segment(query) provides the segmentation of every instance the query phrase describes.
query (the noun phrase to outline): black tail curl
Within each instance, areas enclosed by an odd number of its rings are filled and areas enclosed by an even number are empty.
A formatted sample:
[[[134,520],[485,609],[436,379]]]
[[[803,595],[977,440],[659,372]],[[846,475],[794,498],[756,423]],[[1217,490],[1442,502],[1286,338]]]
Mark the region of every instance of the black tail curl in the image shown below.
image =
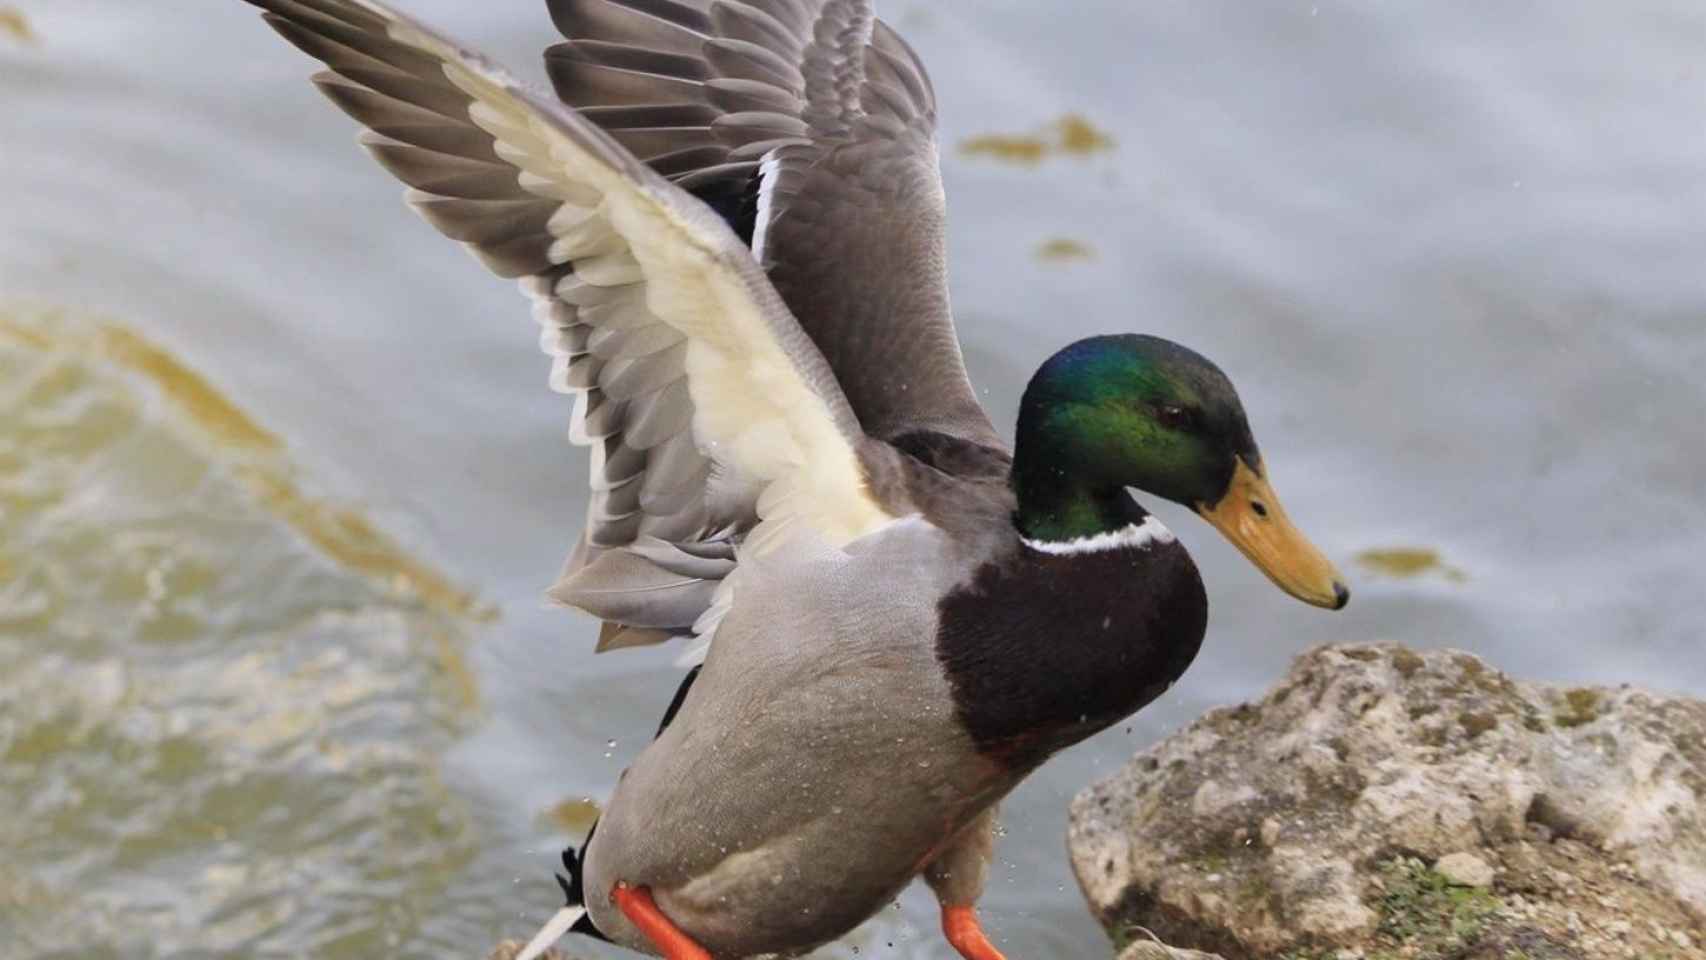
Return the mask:
[[[555,873],[555,878],[566,899],[566,905],[570,907],[580,907],[585,905],[584,884],[584,853],[594,831],[590,830],[579,854],[573,846],[564,849],[561,859],[568,876]],[[570,928],[570,932],[579,933],[606,942],[613,942],[593,924],[590,913],[586,913]]]

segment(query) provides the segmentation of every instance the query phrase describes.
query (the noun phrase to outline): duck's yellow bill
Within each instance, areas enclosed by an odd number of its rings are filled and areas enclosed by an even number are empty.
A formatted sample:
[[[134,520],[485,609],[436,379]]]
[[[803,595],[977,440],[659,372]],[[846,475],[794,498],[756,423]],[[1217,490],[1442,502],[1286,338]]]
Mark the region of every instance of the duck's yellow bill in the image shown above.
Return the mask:
[[[1334,566],[1291,522],[1266,479],[1239,458],[1228,492],[1216,504],[1198,503],[1195,510],[1234,545],[1285,592],[1312,605],[1337,610],[1348,604],[1349,592]]]

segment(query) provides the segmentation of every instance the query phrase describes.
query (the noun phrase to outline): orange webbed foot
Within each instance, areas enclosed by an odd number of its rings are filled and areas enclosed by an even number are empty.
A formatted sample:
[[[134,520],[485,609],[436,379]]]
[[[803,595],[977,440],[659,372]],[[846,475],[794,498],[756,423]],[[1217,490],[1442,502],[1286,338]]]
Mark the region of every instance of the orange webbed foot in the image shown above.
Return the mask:
[[[966,960],[1005,960],[1004,955],[990,943],[982,930],[973,905],[956,906],[944,905],[942,909],[942,927],[947,940]]]
[[[647,887],[634,887],[619,882],[611,895],[623,915],[655,946],[660,950],[665,960],[711,960],[711,955],[679,929],[660,910]]]

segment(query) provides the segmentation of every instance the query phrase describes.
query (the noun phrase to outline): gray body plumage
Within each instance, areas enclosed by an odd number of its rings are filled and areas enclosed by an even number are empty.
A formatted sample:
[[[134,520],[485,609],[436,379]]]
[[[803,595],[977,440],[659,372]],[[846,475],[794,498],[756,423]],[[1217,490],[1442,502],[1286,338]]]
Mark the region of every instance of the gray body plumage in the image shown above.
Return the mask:
[[[650,887],[666,915],[719,957],[797,951],[840,936],[886,904],[1014,783],[1014,772],[980,755],[953,714],[953,700],[934,653],[935,600],[966,567],[960,549],[932,525],[915,518],[901,520],[842,549],[801,538],[742,569],[741,597],[720,623],[706,663],[674,721],[623,775],[586,853],[586,889],[605,892],[619,880]],[[646,943],[606,898],[592,892],[586,902],[599,929],[626,945],[644,950]]]

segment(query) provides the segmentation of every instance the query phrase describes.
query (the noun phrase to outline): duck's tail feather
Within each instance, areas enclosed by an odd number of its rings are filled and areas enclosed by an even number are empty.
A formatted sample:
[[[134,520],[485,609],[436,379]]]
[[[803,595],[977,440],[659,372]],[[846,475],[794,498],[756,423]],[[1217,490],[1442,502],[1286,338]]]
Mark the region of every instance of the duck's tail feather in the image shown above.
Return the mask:
[[[584,906],[565,906],[554,914],[517,956],[515,960],[536,960],[563,936],[572,930],[579,923],[587,919],[587,913]]]
[[[656,644],[690,633],[696,621],[713,603],[719,583],[735,569],[734,544],[727,539],[676,543],[642,534],[626,545],[611,547],[590,547],[584,540],[547,596],[556,602],[582,610],[606,621],[596,650],[600,652],[627,647]]]
[[[568,876],[556,873],[555,878],[565,897],[566,905],[554,914],[517,956],[515,960],[535,960],[566,934],[573,932],[610,942],[609,938],[594,925],[584,903],[583,869],[581,859],[572,846],[562,852],[562,861]]]

